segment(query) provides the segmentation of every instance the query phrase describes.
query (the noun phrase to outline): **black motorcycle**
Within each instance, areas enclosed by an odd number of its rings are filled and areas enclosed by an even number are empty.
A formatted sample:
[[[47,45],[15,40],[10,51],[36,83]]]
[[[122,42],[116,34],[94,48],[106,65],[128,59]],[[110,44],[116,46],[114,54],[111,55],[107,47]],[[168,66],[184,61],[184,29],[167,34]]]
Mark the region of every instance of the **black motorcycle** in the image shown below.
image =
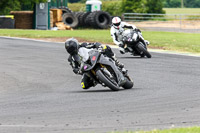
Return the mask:
[[[116,91],[117,91],[122,87],[125,89],[131,89],[133,86],[134,85],[132,79],[128,76],[127,72],[125,73],[123,73],[121,69],[116,66],[114,61],[110,58],[103,54],[102,53],[101,51],[95,50],[93,49],[88,52],[88,54],[84,54],[85,56],[89,56],[88,57],[84,57],[85,60],[83,64],[82,62],[81,68],[82,72],[86,74],[96,83],[98,83],[105,87],[109,87],[111,90]]]
[[[146,43],[141,41],[140,37],[141,38],[142,37],[139,33],[139,31],[130,29],[126,30],[125,30],[122,35],[123,41],[123,43],[127,45],[125,49],[126,52],[129,52],[135,56],[139,56],[144,57],[146,56],[147,58],[151,58],[151,54],[148,52]]]

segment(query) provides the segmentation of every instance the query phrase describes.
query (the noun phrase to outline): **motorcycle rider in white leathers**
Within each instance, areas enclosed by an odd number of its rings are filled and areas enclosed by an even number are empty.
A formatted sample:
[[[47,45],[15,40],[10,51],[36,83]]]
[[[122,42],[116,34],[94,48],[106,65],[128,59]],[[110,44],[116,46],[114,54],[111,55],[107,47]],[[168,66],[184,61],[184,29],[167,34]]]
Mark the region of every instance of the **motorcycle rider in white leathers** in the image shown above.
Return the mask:
[[[125,30],[127,27],[127,29],[131,29],[139,31],[141,41],[147,45],[149,45],[149,42],[142,37],[142,34],[140,30],[135,27],[137,26],[129,24],[125,22],[122,22],[120,18],[118,17],[114,17],[112,20],[112,26],[110,30],[111,36],[113,38],[113,42],[118,46],[119,46],[120,53],[123,54],[126,52],[124,48],[125,45],[122,40],[123,38],[122,39],[122,34]]]

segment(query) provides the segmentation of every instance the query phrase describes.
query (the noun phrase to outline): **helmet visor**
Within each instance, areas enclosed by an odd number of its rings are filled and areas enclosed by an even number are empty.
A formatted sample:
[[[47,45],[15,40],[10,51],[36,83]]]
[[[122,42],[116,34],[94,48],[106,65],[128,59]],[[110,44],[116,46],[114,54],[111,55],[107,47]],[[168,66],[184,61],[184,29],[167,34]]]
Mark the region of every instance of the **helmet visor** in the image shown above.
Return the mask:
[[[66,48],[67,52],[70,54],[76,54],[78,49],[77,45],[79,45],[74,41],[69,41],[68,43],[67,41]]]
[[[68,53],[71,54],[75,54],[76,50],[75,47],[69,47],[67,50]]]
[[[120,22],[119,23],[115,23],[112,25],[118,26],[122,23]]]

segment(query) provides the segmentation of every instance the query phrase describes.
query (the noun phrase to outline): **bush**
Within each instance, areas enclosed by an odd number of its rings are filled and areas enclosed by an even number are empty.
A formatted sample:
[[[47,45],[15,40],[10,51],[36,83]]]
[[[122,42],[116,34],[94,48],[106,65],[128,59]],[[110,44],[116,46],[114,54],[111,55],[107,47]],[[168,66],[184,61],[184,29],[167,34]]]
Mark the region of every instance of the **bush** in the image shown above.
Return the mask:
[[[184,2],[184,6],[187,7],[196,8],[200,8],[200,0],[185,0]]]
[[[181,7],[181,1],[179,0],[164,0],[163,3],[164,7],[167,7],[170,8],[168,7],[173,8]]]
[[[146,13],[146,7],[145,6],[146,0],[122,0],[122,11],[126,13]]]
[[[122,3],[121,1],[106,1],[102,3],[102,10],[109,13],[113,16],[121,16],[122,14],[122,5],[121,7]]]
[[[163,5],[161,0],[147,0],[146,7],[147,8],[146,11],[148,13],[159,13],[164,14],[165,12],[163,9]]]
[[[170,8],[174,8],[181,7],[181,0],[163,0],[164,7]],[[200,8],[200,0],[184,0],[184,7],[191,8]]]
[[[68,3],[68,8],[73,11],[76,12],[81,12],[79,11],[84,12],[86,11],[86,7],[85,3]]]

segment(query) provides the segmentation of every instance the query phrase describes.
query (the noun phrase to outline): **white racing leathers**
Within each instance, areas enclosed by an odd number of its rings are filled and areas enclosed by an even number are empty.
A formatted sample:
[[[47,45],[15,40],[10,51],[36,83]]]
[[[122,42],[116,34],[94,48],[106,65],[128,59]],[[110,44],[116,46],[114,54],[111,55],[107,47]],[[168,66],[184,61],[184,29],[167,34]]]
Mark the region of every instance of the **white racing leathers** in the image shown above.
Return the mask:
[[[136,28],[136,26],[134,25],[129,24],[125,22],[121,22],[121,24],[117,27],[119,28],[115,28],[112,26],[110,31],[111,35],[112,39],[113,37],[113,42],[118,46],[119,46],[119,50],[122,51],[124,50],[120,45],[123,45],[122,38],[123,40],[122,35],[123,31],[124,32],[126,28],[135,30]]]

